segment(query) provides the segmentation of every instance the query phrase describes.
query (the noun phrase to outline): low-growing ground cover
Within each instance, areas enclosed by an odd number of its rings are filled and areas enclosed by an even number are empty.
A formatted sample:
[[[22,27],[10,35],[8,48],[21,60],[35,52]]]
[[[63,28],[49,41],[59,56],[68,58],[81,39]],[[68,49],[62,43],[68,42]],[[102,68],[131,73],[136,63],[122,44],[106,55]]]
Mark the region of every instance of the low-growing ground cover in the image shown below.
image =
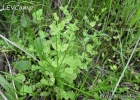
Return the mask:
[[[2,7],[0,14],[1,19],[0,22],[0,61],[0,99],[9,100],[65,100],[115,100],[120,99],[131,100],[140,98],[139,92],[140,78],[139,69],[140,61],[140,32],[139,28],[140,8],[139,6],[140,2],[137,0],[122,1],[122,0],[117,1],[111,0],[77,0],[77,3],[73,0],[67,0],[63,1],[59,0],[28,1],[18,0],[17,2],[13,1],[7,1],[0,2]]]

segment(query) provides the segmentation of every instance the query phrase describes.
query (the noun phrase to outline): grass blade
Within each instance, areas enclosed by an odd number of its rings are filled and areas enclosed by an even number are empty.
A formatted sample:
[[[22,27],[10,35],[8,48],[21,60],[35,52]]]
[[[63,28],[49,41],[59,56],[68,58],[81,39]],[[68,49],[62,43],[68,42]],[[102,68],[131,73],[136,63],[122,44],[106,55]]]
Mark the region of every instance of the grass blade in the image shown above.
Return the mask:
[[[138,39],[134,48],[127,62],[126,66],[125,66],[121,75],[113,91],[110,99],[108,100],[112,100],[113,97],[120,82],[129,64],[131,59],[132,59],[132,57],[137,46],[140,40],[140,36],[139,39]]]

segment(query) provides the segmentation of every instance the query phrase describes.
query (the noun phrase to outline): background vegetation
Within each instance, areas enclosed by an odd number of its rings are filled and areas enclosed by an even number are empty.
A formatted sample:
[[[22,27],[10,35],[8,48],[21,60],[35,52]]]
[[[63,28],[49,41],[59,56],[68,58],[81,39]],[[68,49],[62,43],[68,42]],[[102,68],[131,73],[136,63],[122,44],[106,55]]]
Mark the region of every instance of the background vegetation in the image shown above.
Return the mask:
[[[32,1],[16,0],[12,1],[6,0],[0,2],[1,9],[0,14],[0,81],[1,88],[0,89],[0,99],[9,100],[25,100],[23,99],[32,100],[106,100],[110,99],[115,100],[123,99],[127,100],[140,99],[140,76],[139,72],[140,64],[140,42],[139,44],[140,36],[140,0],[74,0],[44,0],[40,1],[36,0]],[[30,11],[26,9],[19,9],[14,10],[14,6],[18,6],[19,7],[33,7]],[[6,10],[7,6],[9,6],[10,10]]]

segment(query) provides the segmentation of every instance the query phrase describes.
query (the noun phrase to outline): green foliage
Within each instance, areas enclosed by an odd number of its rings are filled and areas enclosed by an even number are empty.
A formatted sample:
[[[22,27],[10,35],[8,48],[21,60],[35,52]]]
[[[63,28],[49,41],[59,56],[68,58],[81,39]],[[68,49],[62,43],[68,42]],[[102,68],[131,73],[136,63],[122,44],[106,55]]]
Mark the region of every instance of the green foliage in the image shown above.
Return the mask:
[[[21,17],[21,25],[24,27],[29,27],[30,25],[30,21],[28,16],[27,15],[23,15],[25,16]]]
[[[138,23],[136,22],[140,20],[140,8],[139,8],[136,13],[136,14],[130,21],[130,26],[132,26],[136,23]]]
[[[27,61],[21,60],[22,61],[18,61],[15,65],[15,69],[16,68],[19,70],[26,70],[30,69],[31,64],[29,63],[31,62]]]
[[[70,0],[64,0],[63,2],[55,0],[37,1],[28,3],[21,0],[16,1],[12,4],[18,3],[33,6],[35,7],[29,12],[16,10],[14,11],[4,11],[0,12],[1,16],[0,24],[2,35],[7,37],[21,48],[20,50],[16,48],[5,40],[0,39],[0,45],[2,52],[13,53],[15,60],[12,65],[16,70],[16,74],[12,75],[2,72],[3,76],[1,74],[0,78],[1,82],[0,83],[2,91],[6,97],[10,100],[14,100],[17,98],[15,94],[17,93],[19,100],[27,99],[27,96],[33,99],[39,98],[43,99],[70,100],[74,100],[78,99],[82,96],[85,100],[89,99],[93,99],[97,100],[102,99],[106,100],[109,99],[107,96],[111,97],[112,90],[113,90],[123,70],[134,47],[136,43],[139,38],[139,14],[139,6],[140,2],[136,0],[123,1],[107,0],[98,0],[82,1],[78,0],[77,2]],[[132,98],[127,95],[132,94],[134,97],[138,95],[139,85],[139,80],[140,76],[138,72],[139,66],[139,50],[140,50],[139,46],[135,49],[134,56],[131,60],[127,70],[121,79],[120,85],[115,92],[113,99],[118,99],[118,94],[124,97],[127,96],[126,99]],[[14,90],[12,83],[14,81],[16,88]],[[27,55],[24,54],[23,50],[29,54]],[[124,86],[121,84],[128,83]],[[64,7],[59,5],[66,5]],[[35,57],[35,60],[31,59]],[[0,99],[2,99],[1,95]]]
[[[0,81],[1,79],[0,84],[6,91],[5,94],[8,99],[9,100],[11,100],[16,99],[14,95],[15,90],[14,89],[12,85],[13,84],[10,84],[0,73]]]
[[[79,44],[77,40],[76,39],[76,32],[80,29],[77,27],[78,21],[79,20],[74,20],[71,24],[72,17],[67,9],[67,5],[66,7],[60,7],[60,9],[64,12],[65,16],[61,21],[57,14],[58,13],[53,13],[54,20],[52,22],[49,27],[50,27],[50,35],[42,30],[42,29],[38,30],[38,37],[31,41],[29,40],[26,41],[30,41],[31,44],[28,44],[26,50],[32,52],[32,54],[36,55],[36,58],[39,58],[39,62],[35,64],[31,64],[31,62],[26,60],[21,60],[15,63],[15,68],[22,72],[26,70],[30,71],[31,69],[31,73],[27,73],[27,77],[30,78],[32,77],[32,81],[35,80],[39,80],[36,82],[37,81],[33,82],[28,81],[25,77],[25,75],[20,75],[21,73],[17,74],[21,76],[16,77],[17,79],[21,78],[20,80],[23,82],[27,83],[30,85],[25,84],[19,88],[19,94],[23,96],[27,95],[28,93],[31,97],[33,95],[34,91],[42,88],[41,92],[38,91],[37,94],[39,93],[43,96],[47,96],[51,95],[51,91],[49,91],[46,93],[44,89],[47,88],[51,90],[51,89],[53,89],[52,93],[53,92],[52,96],[57,98],[58,99],[69,99],[69,98],[73,99],[74,97],[73,89],[61,83],[63,82],[68,84],[72,86],[76,83],[73,82],[78,78],[76,77],[80,74],[80,70],[83,70],[88,71],[89,60],[84,61],[85,57],[84,56],[79,54],[80,47],[77,45]],[[40,9],[32,13],[33,18],[33,22],[37,24],[41,23],[43,17],[41,17],[42,13],[42,9]],[[88,55],[94,55],[95,50],[93,49],[98,46],[98,38],[94,43],[95,47],[92,47],[92,45],[87,45],[87,52],[91,54]],[[29,27],[26,20],[30,18],[26,17],[28,18],[24,17],[22,18],[21,19],[21,23],[22,27]],[[32,76],[36,73],[40,73],[41,77],[34,77]],[[95,37],[96,38],[98,37],[94,36],[91,39]],[[49,40],[47,39],[45,38],[49,38]]]
[[[43,14],[43,10],[42,9],[38,9],[38,10],[32,13],[33,18],[33,22],[37,24],[39,24],[42,19],[43,19],[42,14]]]

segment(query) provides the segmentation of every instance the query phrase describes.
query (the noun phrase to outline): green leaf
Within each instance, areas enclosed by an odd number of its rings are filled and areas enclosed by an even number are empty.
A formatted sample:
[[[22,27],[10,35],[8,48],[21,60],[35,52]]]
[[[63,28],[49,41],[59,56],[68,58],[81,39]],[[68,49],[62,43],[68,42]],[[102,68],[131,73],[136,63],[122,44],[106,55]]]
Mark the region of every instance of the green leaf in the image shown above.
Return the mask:
[[[46,79],[42,78],[40,81],[41,84],[44,85],[48,85],[48,81]]]
[[[49,75],[49,71],[45,71],[44,73],[45,75]]]
[[[61,30],[63,30],[65,25],[65,21],[61,21],[58,25],[58,29]]]
[[[67,100],[68,98],[67,92],[66,91],[62,91],[61,94],[61,96]]]
[[[90,26],[93,27],[96,25],[96,22],[90,22]]]
[[[93,40],[95,45],[93,46],[95,47],[100,45],[101,43],[101,42],[97,37],[93,37],[93,39],[91,40]]]
[[[89,43],[86,47],[87,52],[90,52],[88,53],[92,52],[93,46],[90,44]]]
[[[45,61],[41,60],[40,62],[39,60],[39,64],[42,68],[43,67],[48,63]]]
[[[56,30],[57,28],[56,21],[53,21],[51,25],[50,24],[50,28],[53,30]]]
[[[75,59],[69,63],[70,67],[74,69],[78,69],[76,68],[81,65],[81,60],[79,58],[75,57]]]
[[[99,20],[99,17],[95,15],[94,18],[96,22],[95,23]]]
[[[0,84],[5,90],[9,92],[10,91],[10,87],[12,87],[10,83],[0,74]]]
[[[63,53],[66,49],[67,51],[67,49],[69,45],[70,44],[65,44],[61,46],[61,50]]]
[[[35,39],[34,42],[34,46],[35,48],[38,52],[39,53],[41,54],[43,51],[43,44],[42,43],[43,41],[44,40],[39,37]]]
[[[70,77],[69,75],[70,79],[75,80],[77,78],[77,74],[75,73],[73,73],[73,75],[72,73]]]
[[[40,93],[40,96],[44,96],[45,97],[50,95],[50,92],[49,92],[44,91]]]
[[[59,75],[63,78],[64,78],[68,75],[66,73],[62,73]]]
[[[85,14],[83,18],[85,21],[88,20],[88,16],[86,15]]]
[[[65,72],[69,74],[73,74],[73,69],[71,68],[65,68]]]
[[[20,70],[27,70],[31,69],[31,63],[30,62],[25,60],[21,60],[21,61],[16,62],[15,67],[16,68]]]
[[[70,15],[69,11],[67,10],[63,10],[63,13],[66,15]]]
[[[111,70],[116,70],[117,68],[117,66],[116,65],[112,65],[110,66]]]
[[[84,30],[83,33],[83,35],[86,36],[84,37],[89,36],[87,32],[88,32],[88,30]]]
[[[59,45],[61,44],[52,43],[52,46],[55,50],[60,51],[61,46]],[[57,49],[56,47],[57,44]]]
[[[20,18],[22,19],[19,21],[21,21],[21,25],[24,27],[26,27],[30,26],[30,21],[29,16],[26,15]]]
[[[69,15],[67,16],[66,16],[64,20],[66,22],[64,23],[68,23],[72,20],[72,16],[70,15]]]
[[[28,51],[31,53],[34,53],[35,51],[35,50],[32,44],[31,43],[28,47]]]
[[[59,30],[56,24],[56,21],[53,21],[51,25],[49,27],[51,28],[50,33],[51,35],[55,35],[59,33]]]
[[[17,23],[18,21],[18,16],[14,16],[12,22],[13,23]]]
[[[41,30],[39,30],[38,35],[42,38],[46,37],[45,36],[45,32],[44,32]]]
[[[27,22],[25,17],[21,17],[21,24],[23,27],[27,27]]]
[[[102,7],[101,12],[105,12],[107,10],[106,6],[105,8],[103,8]]]
[[[85,64],[81,65],[80,64],[80,68],[86,70],[87,72],[87,65]]]
[[[67,92],[61,89],[60,92],[61,97],[65,99],[66,100],[69,98]]]
[[[71,61],[72,63],[74,59],[73,56],[68,55],[70,54],[67,54],[63,62],[69,65],[71,65]]]
[[[100,98],[100,97],[97,92],[96,94],[95,92],[94,96],[96,100],[99,100]],[[103,98],[104,98],[104,97],[103,96]]]
[[[40,17],[43,15],[43,10],[41,9],[36,10],[38,11],[33,12],[32,17],[33,15],[33,22],[38,24],[43,18],[44,17]]]
[[[28,93],[32,93],[35,88],[32,86],[23,85],[21,88],[20,93],[22,95],[26,95]]]
[[[65,7],[61,6],[60,9],[60,10],[64,11],[62,10],[67,10],[68,6],[67,4]]]
[[[0,42],[0,46],[4,46],[5,45],[4,40],[1,39]],[[1,49],[0,48],[0,50],[1,50]]]
[[[64,7],[61,6],[60,8],[63,12],[65,15],[70,15],[68,9],[67,11],[68,5],[67,5]]]
[[[26,78],[25,77],[23,74],[19,73],[17,75],[16,73],[16,78],[22,82],[24,82]]]
[[[76,39],[75,34],[76,33],[71,33],[69,37],[66,37],[70,40],[69,41],[75,40]]]
[[[39,66],[32,65],[31,69],[32,71],[36,71],[36,70],[40,69]]]
[[[76,31],[80,29],[75,25],[77,24],[68,24],[70,25],[66,27],[68,28],[72,31],[74,31],[72,32]]]
[[[86,37],[86,39],[85,37],[83,41],[86,43],[91,39],[88,37]]]
[[[140,18],[140,8],[139,8],[136,14],[130,21],[130,26],[132,27]]]
[[[15,93],[14,95],[13,89],[14,91],[12,84],[10,84],[0,73],[0,82],[1,88],[3,88],[5,90],[4,93],[7,97],[8,100],[16,100]],[[2,98],[1,100],[3,100]]]
[[[14,89],[11,83],[8,82],[7,79],[5,79],[0,73],[0,85],[1,87],[4,91],[4,93],[8,100],[16,100],[15,94],[14,91],[13,93]],[[1,100],[3,100],[2,98]]]
[[[55,78],[53,76],[52,78],[51,76],[50,81],[54,83],[55,82]]]
[[[74,100],[74,97],[75,95],[73,91],[68,91],[67,93],[69,98],[71,98],[71,100]]]
[[[52,63],[53,67],[55,67],[56,69],[57,65],[57,61],[55,59]]]
[[[57,20],[58,22],[59,18],[56,13],[53,13],[53,16],[56,22]]]

